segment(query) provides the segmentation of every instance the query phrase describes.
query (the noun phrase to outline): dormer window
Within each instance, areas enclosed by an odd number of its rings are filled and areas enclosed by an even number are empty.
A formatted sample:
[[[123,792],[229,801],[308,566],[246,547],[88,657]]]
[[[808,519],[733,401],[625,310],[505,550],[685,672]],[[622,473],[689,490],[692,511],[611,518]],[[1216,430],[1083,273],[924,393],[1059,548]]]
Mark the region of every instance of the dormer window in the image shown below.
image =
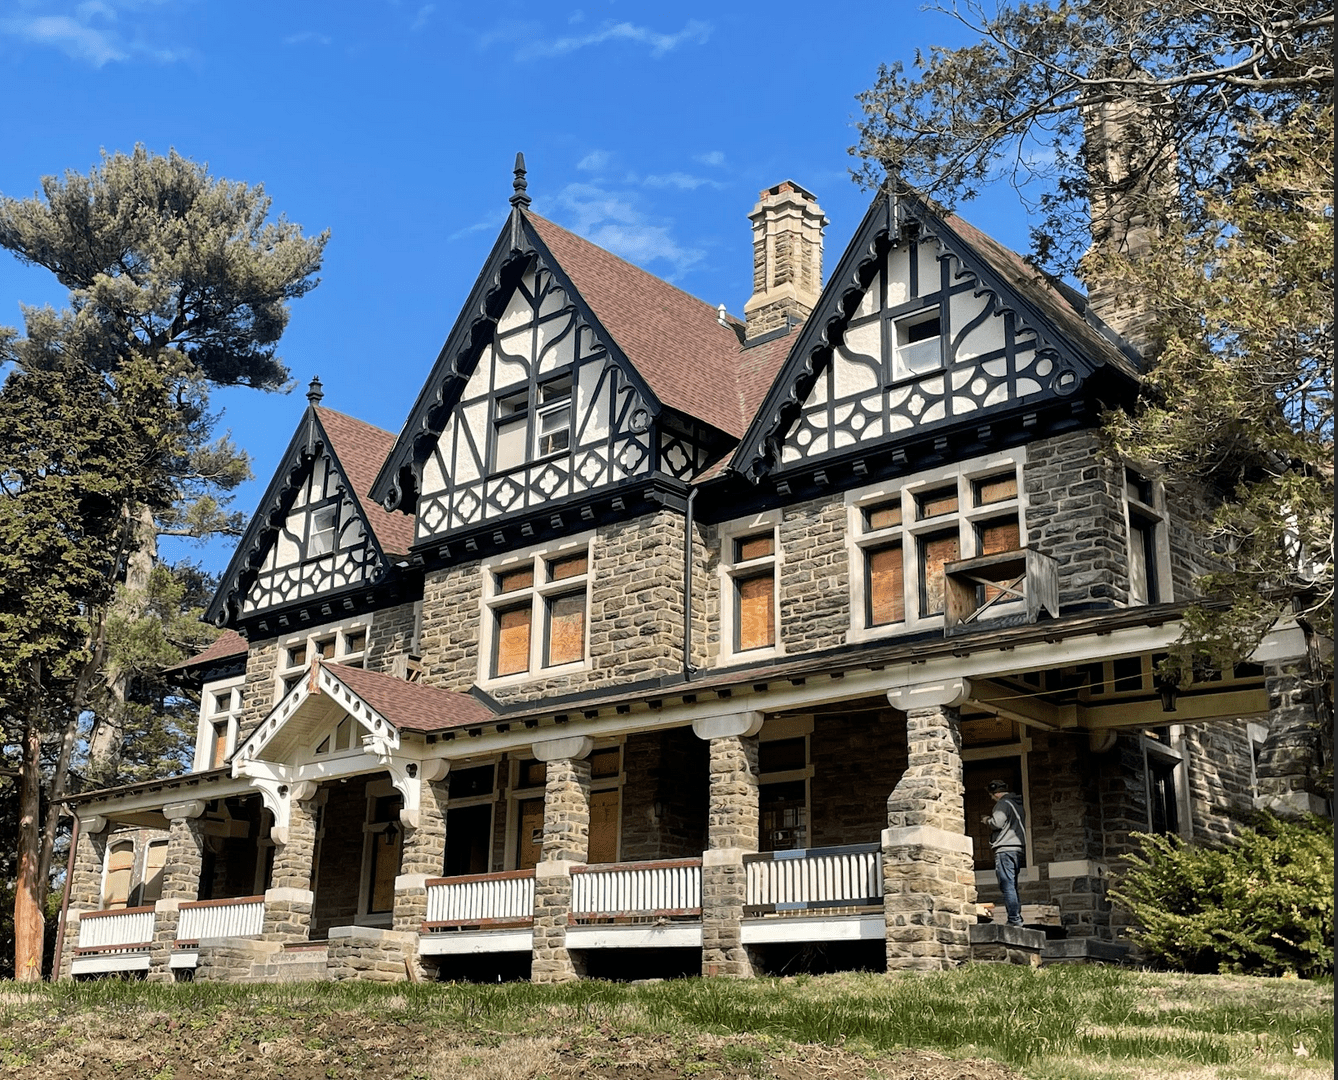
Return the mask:
[[[337,515],[337,505],[332,504],[313,510],[310,519],[310,530],[307,547],[307,557],[321,556],[334,550]]]
[[[943,364],[940,309],[936,307],[925,311],[918,312],[894,321],[895,345],[893,367],[893,380],[898,381],[915,378],[941,369]]]
[[[567,451],[570,447],[572,420],[572,378],[568,375],[542,383],[535,393],[534,420],[532,442],[529,434],[531,406],[531,391],[527,389],[498,398],[495,407],[495,437],[494,464],[496,472],[516,468],[527,461]]]

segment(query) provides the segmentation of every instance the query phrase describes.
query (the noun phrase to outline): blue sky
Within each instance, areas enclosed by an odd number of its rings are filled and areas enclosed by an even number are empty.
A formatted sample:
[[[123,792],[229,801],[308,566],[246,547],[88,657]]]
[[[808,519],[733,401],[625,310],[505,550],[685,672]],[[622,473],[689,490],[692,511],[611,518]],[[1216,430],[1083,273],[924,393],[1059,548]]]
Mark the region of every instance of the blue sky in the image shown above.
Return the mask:
[[[377,0],[313,3],[241,0],[0,0],[0,63],[5,89],[0,115],[0,194],[19,198],[35,192],[43,175],[92,169],[101,150],[174,149],[225,178],[265,185],[275,209],[311,232],[332,230],[319,288],[295,304],[281,350],[298,386],[288,395],[225,390],[215,400],[236,440],[252,454],[257,480],[239,492],[236,505],[250,514],[300,416],[306,381],[319,374],[330,406],[397,433],[507,214],[515,152],[525,152],[534,210],[708,301],[740,314],[752,287],[748,213],[761,189],[788,177],[815,192],[828,217],[827,265],[839,256],[870,199],[849,177],[858,92],[873,83],[880,62],[910,61],[917,48],[965,43],[968,34],[948,16],[899,0],[837,6],[794,2],[643,5],[602,1],[567,7],[500,0],[489,4]],[[0,325],[20,324],[19,302],[60,304],[63,293],[49,275],[0,256]],[[1003,191],[963,209],[963,215],[1007,244],[1024,249],[1027,223],[1016,201]],[[226,563],[228,544],[190,553],[216,571]]]

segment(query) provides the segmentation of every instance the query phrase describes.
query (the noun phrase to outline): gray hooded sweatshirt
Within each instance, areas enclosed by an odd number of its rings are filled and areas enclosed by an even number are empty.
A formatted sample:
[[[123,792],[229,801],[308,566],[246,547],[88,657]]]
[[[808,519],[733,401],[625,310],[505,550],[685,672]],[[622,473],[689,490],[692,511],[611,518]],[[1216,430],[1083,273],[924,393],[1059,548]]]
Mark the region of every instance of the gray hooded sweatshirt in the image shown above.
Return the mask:
[[[1020,798],[1011,792],[1006,794],[996,802],[989,821],[990,826],[994,831],[990,840],[991,850],[1012,849],[1021,850],[1025,848],[1025,814]]]

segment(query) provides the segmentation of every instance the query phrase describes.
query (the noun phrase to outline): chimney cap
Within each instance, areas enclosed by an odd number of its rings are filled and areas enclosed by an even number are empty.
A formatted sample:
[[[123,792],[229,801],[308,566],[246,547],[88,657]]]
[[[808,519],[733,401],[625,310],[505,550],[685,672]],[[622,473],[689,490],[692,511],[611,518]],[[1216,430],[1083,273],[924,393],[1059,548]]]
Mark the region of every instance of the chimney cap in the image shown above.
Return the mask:
[[[792,180],[787,179],[760,192],[759,199],[764,199],[788,193],[796,193],[810,201],[816,201],[816,195]]]

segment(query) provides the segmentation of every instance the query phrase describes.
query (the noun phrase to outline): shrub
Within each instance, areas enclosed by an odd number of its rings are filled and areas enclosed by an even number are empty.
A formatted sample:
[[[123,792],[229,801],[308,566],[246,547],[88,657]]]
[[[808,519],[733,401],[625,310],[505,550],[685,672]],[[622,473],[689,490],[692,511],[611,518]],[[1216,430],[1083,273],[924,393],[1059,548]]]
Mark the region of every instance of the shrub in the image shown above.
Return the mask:
[[[1194,846],[1174,837],[1137,834],[1143,850],[1129,857],[1130,867],[1110,896],[1131,911],[1138,924],[1130,933],[1135,942],[1168,967],[1194,973],[1227,972],[1267,975],[1332,976],[1334,968],[1334,834],[1332,821],[1314,817],[1289,822],[1264,814],[1255,828],[1244,830],[1236,840],[1220,849]]]

